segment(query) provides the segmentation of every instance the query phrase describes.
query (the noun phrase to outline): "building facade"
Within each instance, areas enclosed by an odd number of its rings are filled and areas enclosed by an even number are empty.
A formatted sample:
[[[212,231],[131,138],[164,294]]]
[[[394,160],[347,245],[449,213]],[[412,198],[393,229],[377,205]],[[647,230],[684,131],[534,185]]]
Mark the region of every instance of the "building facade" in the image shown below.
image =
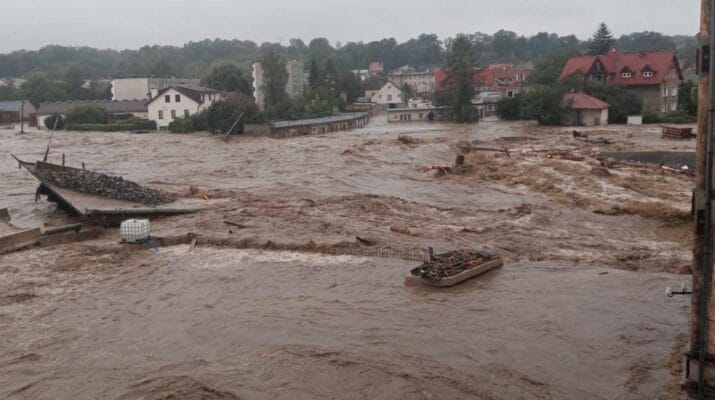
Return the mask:
[[[519,66],[515,66],[511,64],[491,64],[486,69],[478,68],[473,69],[471,78],[474,86],[477,93],[497,93],[503,98],[513,98],[518,94],[528,92],[531,88],[530,78],[534,68],[529,65]],[[450,85],[447,72],[443,68],[438,68],[434,70],[435,89],[439,91],[447,89]]]
[[[438,121],[447,119],[451,110],[449,107],[434,107],[430,108],[401,108],[389,109],[387,112],[387,121],[390,123],[405,122],[421,122]]]
[[[285,90],[286,95],[292,98],[300,96],[304,93],[305,88],[307,84],[307,78],[304,69],[303,63],[295,60],[286,61],[286,71],[288,74],[288,79]],[[265,100],[266,102],[265,89],[264,70],[261,62],[257,62],[252,65],[253,89],[253,96],[260,110],[265,110]]]
[[[429,96],[433,94],[435,90],[435,80],[434,71],[428,70],[422,71],[418,71],[413,68],[405,66],[392,71],[389,76],[389,79],[400,88],[407,84],[415,95],[422,96]]]
[[[112,89],[112,100],[129,100],[150,99],[153,90],[161,90],[172,86],[195,87],[199,87],[199,80],[187,78],[186,79],[178,78],[124,78],[120,79],[114,79],[111,81]]]
[[[678,90],[683,77],[676,54],[672,52],[656,52],[620,53],[614,46],[607,55],[574,57],[569,60],[561,73],[561,79],[574,79],[588,81],[602,82],[610,85],[623,86],[639,98],[643,106],[643,112],[664,115],[678,110]]]
[[[200,112],[209,107],[214,103],[227,97],[224,93],[212,89],[200,88],[189,88],[177,86],[158,90],[151,100],[147,102],[148,119],[156,122],[158,130],[163,130],[167,129],[169,124],[176,118],[185,118]]]
[[[382,88],[375,92],[365,94],[371,94],[370,99],[372,103],[391,105],[396,105],[403,104],[405,100],[403,97],[403,94],[399,86],[389,80]]]
[[[330,116],[300,120],[276,121],[270,124],[270,135],[278,137],[286,137],[313,134],[319,134],[356,129],[366,126],[369,122],[369,114],[364,112],[357,112],[353,113],[344,113]]]

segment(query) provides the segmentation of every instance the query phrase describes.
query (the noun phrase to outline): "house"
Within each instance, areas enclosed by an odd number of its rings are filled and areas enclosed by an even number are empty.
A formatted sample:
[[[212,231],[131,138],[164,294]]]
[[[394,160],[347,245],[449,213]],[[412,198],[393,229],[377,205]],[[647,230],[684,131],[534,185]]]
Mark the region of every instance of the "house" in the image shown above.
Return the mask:
[[[404,103],[403,94],[399,86],[389,80],[383,87],[374,93],[372,93],[371,102],[379,104],[385,104],[389,106],[394,106]]]
[[[122,79],[115,79],[111,80],[112,90],[112,100],[131,100],[150,99],[152,91],[161,90],[172,86],[199,87],[199,79],[179,78],[124,78]]]
[[[375,61],[374,62],[370,62],[368,70],[369,70],[369,74],[372,76],[379,74],[381,74],[384,70],[384,66],[383,62]]]
[[[485,91],[477,94],[477,95],[473,101],[473,103],[476,107],[479,113],[480,118],[492,116],[496,115],[497,105],[503,98],[502,94],[499,92]]]
[[[159,130],[163,130],[167,129],[170,122],[177,117],[188,117],[206,109],[216,102],[223,99],[227,96],[224,92],[212,89],[197,87],[190,87],[175,86],[156,91],[152,98],[146,104],[149,120],[155,121]]]
[[[519,66],[515,66],[512,64],[492,64],[485,68],[474,68],[471,77],[474,86],[477,93],[486,92],[497,92],[504,98],[512,98],[518,94],[523,93],[531,89],[530,77],[533,72],[533,67],[529,65]],[[438,91],[445,90],[449,85],[447,72],[441,68],[436,68],[434,72],[435,88]]]
[[[608,123],[610,105],[598,99],[581,92],[572,92],[566,94],[562,102],[562,124],[567,125],[592,126],[607,125]]]
[[[285,90],[286,95],[291,98],[294,98],[302,95],[307,84],[308,80],[304,68],[303,63],[295,60],[286,61],[286,71],[288,74],[288,79]],[[260,110],[263,111],[265,107],[264,70],[261,62],[257,62],[252,65],[253,89],[253,96]]]
[[[419,98],[413,98],[408,100],[407,104],[407,108],[421,109],[430,108],[434,108],[434,103],[433,105],[431,101]]]
[[[19,122],[22,114],[23,120],[31,120],[33,125],[36,120],[37,109],[35,107],[30,101],[26,101],[17,100],[13,101],[0,101],[0,123]]]
[[[37,111],[37,126],[41,129],[45,127],[44,120],[48,117],[58,114],[64,116],[67,112],[80,106],[93,105],[103,109],[108,114],[109,122],[133,117],[143,119],[147,119],[147,109],[146,100],[123,100],[119,101],[111,100],[94,100],[90,101],[74,101],[52,102],[41,103]]]
[[[364,82],[366,80],[370,77],[370,73],[369,70],[365,69],[358,69],[354,70],[351,70],[352,73],[362,81]]]
[[[387,110],[387,120],[389,123],[402,122],[423,122],[445,120],[449,115],[451,108],[449,107],[414,108],[408,108],[395,108]]]
[[[285,137],[301,135],[316,134],[350,130],[364,127],[369,121],[369,114],[365,112],[355,112],[353,113],[343,113],[335,115],[323,117],[297,120],[275,121],[270,124],[270,136]]]
[[[678,110],[678,88],[683,79],[683,75],[675,52],[656,52],[620,53],[616,47],[612,47],[607,55],[574,57],[569,60],[562,71],[560,78],[564,79],[568,78],[586,81],[603,82],[610,85],[624,86],[641,100],[644,112],[663,115]]]
[[[414,68],[407,66],[403,66],[391,72],[388,79],[391,81],[400,88],[401,88],[405,85],[409,86],[415,95],[428,96],[434,93],[435,87],[435,79],[434,72],[430,70],[419,71]]]

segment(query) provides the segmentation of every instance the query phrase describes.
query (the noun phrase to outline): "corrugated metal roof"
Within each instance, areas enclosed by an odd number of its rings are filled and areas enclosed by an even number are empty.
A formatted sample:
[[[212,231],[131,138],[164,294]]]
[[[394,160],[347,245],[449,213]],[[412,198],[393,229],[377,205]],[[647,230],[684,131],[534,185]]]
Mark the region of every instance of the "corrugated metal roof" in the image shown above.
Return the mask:
[[[62,114],[77,107],[87,105],[94,105],[103,109],[110,114],[115,114],[141,112],[147,112],[146,100],[93,100],[91,101],[71,101],[57,102],[41,103],[37,113],[41,115],[54,114]]]
[[[351,121],[351,120],[367,116],[367,113],[344,113],[336,115],[309,119],[305,119],[281,121],[276,121],[271,123],[271,127],[280,129],[283,128],[289,128],[314,125],[320,125],[330,123],[337,123]]]

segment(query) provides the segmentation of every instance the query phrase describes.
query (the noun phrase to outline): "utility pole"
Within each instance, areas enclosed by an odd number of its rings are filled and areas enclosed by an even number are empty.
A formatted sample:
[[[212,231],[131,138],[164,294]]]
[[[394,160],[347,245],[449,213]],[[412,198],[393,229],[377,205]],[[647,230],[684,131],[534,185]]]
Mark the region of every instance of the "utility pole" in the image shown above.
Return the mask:
[[[711,49],[715,47],[712,25],[715,20],[713,13],[712,0],[701,0],[701,12],[700,31],[698,35],[699,47],[697,64],[699,76],[698,99],[698,127],[696,151],[696,173],[694,197],[695,229],[695,248],[693,254],[693,288],[692,293],[690,349],[686,356],[686,382],[683,386],[690,396],[699,400],[715,399],[715,321],[711,321],[715,311],[715,303],[712,296],[713,244],[712,214],[713,148],[713,127],[715,107],[713,83],[710,78],[710,71],[715,69],[715,60],[710,57]]]
[[[21,109],[20,113],[21,123],[21,129],[20,133],[22,134],[26,133],[24,131],[24,115],[25,103],[25,99],[21,100]]]

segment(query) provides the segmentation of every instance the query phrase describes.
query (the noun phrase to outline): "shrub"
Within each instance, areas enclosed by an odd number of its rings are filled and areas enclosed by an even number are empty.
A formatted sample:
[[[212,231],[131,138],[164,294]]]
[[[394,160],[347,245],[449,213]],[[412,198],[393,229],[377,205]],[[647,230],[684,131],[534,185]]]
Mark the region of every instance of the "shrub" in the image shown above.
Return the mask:
[[[505,120],[519,120],[521,117],[522,109],[523,105],[521,100],[522,96],[520,94],[512,98],[505,98],[499,101],[497,104],[496,112],[498,117]]]
[[[55,121],[57,118],[57,122],[56,129],[59,130],[63,129],[64,125],[64,118],[59,114],[55,114],[44,119],[44,123],[45,127],[49,129],[53,129],[54,126],[55,128]]]
[[[252,100],[242,97],[236,97],[217,102],[213,104],[207,109],[191,117],[194,131],[204,131],[208,130],[212,133],[223,133],[228,131],[235,122],[239,115],[244,113],[240,123],[257,123],[263,121],[263,117],[260,112],[257,105]]]
[[[79,106],[69,111],[65,115],[65,121],[67,125],[80,124],[103,124],[107,122],[107,114],[105,110],[95,105],[90,104]]]
[[[169,123],[168,128],[172,133],[189,133],[194,132],[194,126],[192,118],[177,118]]]

